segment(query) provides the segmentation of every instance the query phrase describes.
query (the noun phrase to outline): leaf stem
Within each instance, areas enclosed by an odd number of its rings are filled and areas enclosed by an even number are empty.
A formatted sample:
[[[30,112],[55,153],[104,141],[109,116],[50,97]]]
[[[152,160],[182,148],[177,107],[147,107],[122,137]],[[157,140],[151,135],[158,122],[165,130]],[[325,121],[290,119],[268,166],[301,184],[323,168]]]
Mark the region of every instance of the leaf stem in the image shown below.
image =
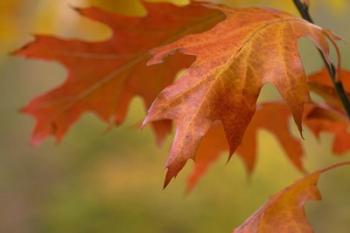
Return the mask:
[[[335,89],[337,94],[340,99],[349,119],[350,119],[350,102],[346,93],[344,87],[342,83],[338,78],[337,80],[337,70],[333,64],[329,64],[321,50],[318,49],[328,71],[330,77]],[[309,11],[309,6],[301,1],[302,0],[293,0],[294,4],[298,10],[303,19],[311,23],[314,23]]]

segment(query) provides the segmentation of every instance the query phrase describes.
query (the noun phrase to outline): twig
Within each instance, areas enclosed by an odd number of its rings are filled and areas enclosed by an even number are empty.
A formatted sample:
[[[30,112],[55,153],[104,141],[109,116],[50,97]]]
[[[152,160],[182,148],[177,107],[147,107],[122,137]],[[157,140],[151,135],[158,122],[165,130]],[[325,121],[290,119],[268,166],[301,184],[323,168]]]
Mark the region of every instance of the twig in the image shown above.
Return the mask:
[[[337,74],[337,70],[333,64],[329,64],[326,59],[325,56],[320,49],[318,49],[327,69],[337,94],[338,95],[347,114],[349,119],[350,119],[350,102],[347,95],[343,85],[339,79],[338,80],[336,76]],[[302,0],[293,0],[294,3],[303,19],[311,23],[314,23],[309,11],[309,6],[301,1]]]

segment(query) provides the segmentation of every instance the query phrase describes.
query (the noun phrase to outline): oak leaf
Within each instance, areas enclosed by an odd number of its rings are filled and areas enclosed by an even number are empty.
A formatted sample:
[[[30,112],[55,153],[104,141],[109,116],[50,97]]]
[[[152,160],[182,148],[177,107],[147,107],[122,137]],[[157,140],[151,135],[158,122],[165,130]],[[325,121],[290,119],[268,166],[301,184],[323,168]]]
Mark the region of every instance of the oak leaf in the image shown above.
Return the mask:
[[[305,121],[307,126],[314,134],[318,139],[321,133],[326,132],[334,135],[333,144],[333,153],[336,155],[342,155],[350,151],[350,134],[349,130],[350,122],[348,119],[348,117],[342,114],[337,111],[334,111],[317,106],[312,106],[308,111],[305,117]]]
[[[232,233],[270,233],[274,232],[283,233],[295,232],[302,233],[312,233],[313,231],[311,226],[307,220],[304,208],[305,203],[309,201],[320,200],[321,196],[320,192],[317,187],[320,176],[324,173],[341,166],[350,165],[349,161],[344,163],[340,163],[318,171],[304,177],[273,196],[240,226],[235,229]]]
[[[200,142],[216,121],[221,122],[229,145],[230,156],[241,143],[243,135],[255,112],[257,99],[264,84],[271,83],[278,89],[283,98],[288,104],[300,131],[305,103],[309,102],[309,92],[303,67],[298,51],[298,39],[302,37],[309,37],[329,61],[329,49],[327,40],[334,37],[326,30],[283,12],[267,9],[254,8],[234,9],[221,6],[207,5],[225,13],[226,19],[207,32],[186,36],[171,44],[153,50],[154,57],[149,61],[149,65],[161,63],[164,58],[178,51],[184,54],[196,56],[196,60],[188,70],[186,75],[161,92],[150,108],[143,124],[166,119],[174,120],[176,127],[176,132],[166,166],[168,170],[167,180],[172,179],[182,168],[188,159],[194,158]]]
[[[257,158],[257,144],[258,136],[257,134],[260,129],[264,129],[271,133],[281,144],[289,159],[300,171],[304,171],[302,160],[303,154],[303,150],[299,139],[295,138],[292,134],[289,123],[291,118],[291,113],[286,104],[275,102],[265,103],[259,105],[254,116],[245,133],[243,139],[236,152],[244,163],[248,173],[251,174],[254,170]],[[195,157],[195,164],[192,172],[189,178],[187,187],[188,191],[192,190],[198,181],[212,163],[216,161],[223,152],[226,152],[228,147],[224,132],[222,125],[218,122],[215,126],[210,129],[201,142]]]
[[[108,25],[112,31],[112,36],[105,41],[91,42],[72,39],[64,39],[42,35],[36,36],[34,41],[26,45],[13,54],[25,57],[60,62],[68,71],[68,78],[63,84],[51,91],[31,101],[22,111],[35,117],[36,123],[32,138],[32,143],[37,144],[42,142],[46,137],[53,135],[59,142],[70,127],[86,112],[92,112],[98,115],[102,120],[111,124],[120,124],[124,120],[131,98],[137,95],[143,99],[145,106],[149,107],[151,103],[159,92],[173,81],[178,71],[190,65],[194,61],[190,56],[178,55],[166,60],[165,64],[147,68],[146,63],[150,56],[149,49],[171,42],[187,34],[199,32],[206,30],[214,25],[223,18],[223,14],[215,9],[210,9],[194,3],[184,7],[180,7],[166,3],[160,3],[156,4],[144,3],[148,13],[145,17],[131,17],[114,14],[95,8],[76,9],[80,14],[91,19]],[[152,125],[160,141],[170,129],[170,122],[164,121]]]
[[[310,89],[310,90],[314,92],[323,98],[327,104],[342,112],[344,111],[342,104],[339,99],[339,97],[329,76],[328,70],[327,69],[323,69],[323,70],[317,72],[309,76],[308,81]],[[346,92],[346,94],[350,99],[350,71],[344,70],[340,70],[339,74],[338,75],[341,79],[343,85]]]
[[[237,149],[236,153],[243,161],[249,174],[251,174],[255,166],[257,158],[257,133],[259,129],[264,129],[271,133],[280,143],[288,158],[298,170],[305,172],[302,159],[304,155],[304,152],[300,138],[295,138],[292,133],[289,122],[292,117],[287,105],[279,102],[264,103],[259,105],[255,114],[245,133],[241,144]],[[307,104],[305,110],[303,121],[305,126],[314,134],[316,138],[320,138],[320,133],[328,133],[333,135],[333,153],[340,156],[350,151],[350,132],[349,134],[350,123],[344,115],[327,106],[312,104]],[[218,159],[223,152],[227,152],[228,147],[223,128],[218,122],[210,129],[201,142],[196,154],[194,168],[188,179],[187,186],[187,190],[191,191],[210,166]],[[168,182],[172,174],[168,174],[166,181]]]

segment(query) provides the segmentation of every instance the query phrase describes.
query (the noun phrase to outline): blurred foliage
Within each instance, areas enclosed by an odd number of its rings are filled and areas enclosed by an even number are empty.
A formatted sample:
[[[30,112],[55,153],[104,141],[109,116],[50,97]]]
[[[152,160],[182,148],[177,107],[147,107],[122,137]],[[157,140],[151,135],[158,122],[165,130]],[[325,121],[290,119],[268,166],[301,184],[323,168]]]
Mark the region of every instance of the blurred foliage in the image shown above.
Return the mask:
[[[97,26],[98,24],[82,18],[73,10],[73,6],[86,6],[93,5],[108,10],[129,15],[141,15],[146,13],[139,0],[130,0],[126,1],[118,0],[52,0],[48,1],[44,0],[1,0],[0,5],[0,53],[8,52],[14,47],[18,47],[23,41],[28,40],[28,35],[33,33],[66,35],[74,30],[73,36],[82,36],[91,39],[100,39],[105,37],[107,29],[103,28]],[[262,6],[273,7],[296,13],[292,1],[286,0],[281,1],[277,0],[212,0],[212,2],[227,4],[233,6]],[[349,1],[345,0],[335,0],[331,1],[325,0],[311,1],[313,9],[326,8],[335,15],[341,12],[345,12],[349,7]],[[190,0],[148,0],[148,2],[170,2],[178,4],[186,4]],[[79,27],[73,26],[78,24]],[[95,34],[103,34],[97,36]]]
[[[234,157],[227,166],[225,156],[212,168],[191,195],[184,196],[185,179],[192,164],[165,191],[161,190],[164,172],[163,165],[169,146],[170,138],[162,148],[157,148],[150,130],[139,131],[135,126],[143,119],[144,111],[140,99],[134,100],[126,123],[121,127],[105,131],[106,126],[89,114],[84,117],[59,146],[50,141],[37,148],[33,148],[27,143],[34,120],[18,114],[18,109],[34,96],[60,83],[66,74],[60,65],[45,62],[24,60],[0,55],[0,91],[1,95],[0,138],[0,232],[23,233],[108,233],[197,233],[230,232],[265,201],[267,197],[301,176],[287,160],[280,146],[271,135],[264,131],[259,134],[259,159],[257,169],[251,178],[247,178],[241,161]],[[66,37],[77,37],[90,40],[102,39],[108,36],[109,30],[104,26],[78,16],[70,6],[87,6],[89,2],[81,0],[1,0],[0,5],[0,54],[11,50],[29,40],[32,33],[55,34]],[[349,232],[350,206],[348,199],[350,188],[348,182],[350,175],[349,168],[332,172],[321,179],[321,188],[324,198],[321,203],[310,204],[307,212],[318,233]],[[345,0],[316,0],[311,2],[313,14],[319,24],[333,29],[347,39],[350,35],[348,24],[349,1]],[[306,155],[305,162],[310,171],[337,161],[346,160],[349,156],[338,158],[331,155],[330,148],[331,137],[323,134],[319,144],[307,130],[305,134]],[[93,4],[118,12],[133,15],[141,15],[145,13],[138,1],[90,0]],[[293,11],[291,1],[245,1],[227,0],[218,1],[241,6],[254,5],[267,5]],[[309,71],[321,68],[321,63],[314,49],[307,43],[302,43],[303,56]],[[345,67],[350,67],[348,46],[345,42],[342,46]],[[277,94],[270,86],[264,89],[264,99],[276,98]]]

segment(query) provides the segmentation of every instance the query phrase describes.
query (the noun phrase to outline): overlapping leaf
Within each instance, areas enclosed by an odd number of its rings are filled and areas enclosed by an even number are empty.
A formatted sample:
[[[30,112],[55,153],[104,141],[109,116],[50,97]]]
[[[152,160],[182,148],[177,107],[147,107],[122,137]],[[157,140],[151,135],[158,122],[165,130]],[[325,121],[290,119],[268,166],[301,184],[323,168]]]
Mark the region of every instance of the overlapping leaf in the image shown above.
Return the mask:
[[[301,140],[301,138],[295,138],[292,133],[289,122],[292,117],[287,105],[278,102],[260,104],[252,120],[245,133],[241,144],[237,149],[237,154],[244,162],[249,173],[252,172],[256,163],[257,149],[257,133],[259,129],[264,129],[271,133],[280,143],[289,159],[300,171],[304,171],[304,168],[302,159],[304,155]],[[349,134],[350,123],[346,117],[337,111],[325,106],[321,106],[314,104],[308,104],[306,107],[303,122],[318,139],[321,133],[328,133],[333,135],[333,153],[336,155],[343,155],[350,150],[350,132]],[[188,180],[188,190],[192,190],[202,176],[210,166],[214,162],[219,158],[222,153],[227,151],[228,146],[225,137],[223,127],[219,124],[211,128],[200,144],[199,148],[196,154],[194,168]]]
[[[340,111],[343,111],[343,107],[340,101],[333,84],[329,76],[327,69],[324,69],[320,71],[315,73],[310,76],[308,81],[311,90],[319,95],[323,98],[324,98],[325,102],[329,105]],[[347,95],[350,99],[350,72],[346,70],[340,70],[339,74],[338,75],[341,79],[343,85]]]
[[[37,36],[35,41],[15,53],[20,56],[61,62],[68,70],[68,79],[59,87],[33,100],[23,111],[34,116],[38,121],[32,137],[32,143],[39,143],[50,134],[60,140],[71,126],[86,111],[95,112],[101,119],[109,123],[120,123],[124,120],[130,100],[135,95],[141,96],[147,108],[158,93],[172,82],[177,72],[193,63],[193,58],[178,53],[168,59],[162,64],[146,67],[146,62],[149,58],[148,49],[174,41],[185,35],[207,30],[224,18],[222,12],[226,15],[227,19],[208,32],[183,38],[172,44],[156,50],[156,55],[151,62],[156,63],[175,50],[181,50],[184,54],[196,56],[196,61],[186,76],[164,91],[154,104],[146,121],[151,121],[160,141],[170,129],[170,123],[167,119],[174,120],[178,129],[168,163],[166,185],[180,171],[190,157],[196,160],[195,168],[189,179],[189,190],[193,187],[211,163],[219,157],[220,153],[230,148],[231,155],[235,150],[245,163],[248,172],[252,172],[255,165],[257,150],[256,144],[258,129],[265,129],[274,134],[285,150],[290,160],[298,169],[303,170],[302,159],[302,150],[299,140],[295,139],[290,132],[288,123],[291,117],[291,110],[300,130],[304,103],[309,101],[308,91],[302,66],[297,49],[297,41],[300,37],[307,36],[327,55],[328,47],[326,40],[329,32],[311,24],[282,12],[254,8],[237,10],[218,6],[193,3],[185,7],[178,7],[168,4],[144,4],[149,13],[144,17],[132,17],[122,16],[94,8],[77,10],[82,15],[105,24],[111,28],[113,33],[110,39],[100,42],[91,42],[61,39],[50,36]],[[317,136],[320,132],[327,131],[335,134],[334,151],[340,155],[349,149],[347,128],[349,123],[342,118],[319,108],[314,108],[306,118],[309,127]],[[269,81],[277,87],[289,106],[275,103],[263,104],[255,114],[256,99],[262,86]],[[322,95],[330,105],[338,104],[335,93],[328,94],[333,89],[324,71],[311,77],[309,84],[311,89]],[[152,122],[160,119],[165,119],[159,122]]]
[[[146,67],[146,62],[149,58],[149,49],[175,40],[187,34],[203,31],[211,27],[223,18],[222,13],[214,9],[209,9],[197,4],[193,4],[183,7],[179,7],[165,3],[152,4],[144,3],[148,13],[145,17],[128,17],[115,14],[94,8],[81,9],[77,11],[84,16],[108,25],[113,32],[112,37],[105,41],[97,42],[90,42],[75,40],[62,39],[51,36],[36,36],[34,41],[15,52],[16,55],[31,58],[42,59],[50,61],[58,61],[68,69],[68,78],[62,85],[30,102],[22,111],[36,117],[36,125],[32,138],[32,142],[37,144],[50,135],[56,136],[57,141],[61,139],[73,123],[77,121],[82,114],[89,111],[98,115],[102,120],[111,124],[120,123],[124,120],[130,100],[135,95],[141,96],[147,108],[160,90],[171,83],[178,71],[190,65],[194,61],[190,56],[178,55],[167,60],[164,64],[151,67]],[[170,123],[165,121],[154,125],[159,141],[170,128]]]
[[[337,164],[313,173],[297,181],[293,184],[273,196],[255,213],[249,218],[242,225],[235,229],[233,233],[270,233],[274,232],[283,233],[295,232],[302,233],[312,233],[313,231],[311,226],[307,220],[304,208],[306,202],[321,199],[321,195],[317,187],[320,176],[324,173],[332,169],[342,166],[350,164],[348,161],[347,163]]]
[[[277,103],[266,103],[259,105],[259,106],[254,116],[245,133],[242,141],[240,145],[237,149],[237,153],[244,163],[247,169],[248,173],[252,172],[255,166],[257,157],[257,144],[258,136],[257,134],[260,129],[265,129],[273,134],[281,144],[290,160],[299,170],[304,171],[302,160],[303,151],[300,141],[292,135],[289,123],[291,116],[289,109],[285,104],[276,102]],[[222,153],[227,151],[228,147],[223,128],[221,124],[217,123],[214,127],[211,128],[201,142],[196,155],[194,169],[188,180],[188,190],[191,190],[197,183],[200,178],[212,163],[217,160]]]
[[[342,155],[350,151],[350,136],[349,129],[350,123],[347,117],[336,111],[330,111],[320,107],[312,107],[306,116],[306,123],[309,129],[314,133],[316,137],[319,137],[321,132],[326,132],[334,135],[333,144],[333,153],[337,155]]]
[[[168,171],[166,183],[180,171],[188,159],[194,158],[200,142],[217,120],[222,124],[231,154],[235,151],[242,141],[243,135],[255,112],[257,98],[264,84],[271,83],[276,86],[282,96],[287,103],[300,130],[305,102],[309,102],[309,94],[305,75],[297,46],[298,39],[302,37],[309,37],[323,52],[328,59],[328,47],[327,38],[332,37],[326,30],[283,12],[257,8],[235,9],[217,6],[210,6],[225,13],[227,18],[212,29],[206,32],[185,37],[173,43],[154,50],[154,56],[148,64],[157,64],[162,62],[165,57],[178,51],[184,54],[196,56],[196,60],[183,77],[174,84],[163,90],[151,107],[144,123],[167,119],[173,120],[176,125],[176,133],[170,152],[167,164]]]

